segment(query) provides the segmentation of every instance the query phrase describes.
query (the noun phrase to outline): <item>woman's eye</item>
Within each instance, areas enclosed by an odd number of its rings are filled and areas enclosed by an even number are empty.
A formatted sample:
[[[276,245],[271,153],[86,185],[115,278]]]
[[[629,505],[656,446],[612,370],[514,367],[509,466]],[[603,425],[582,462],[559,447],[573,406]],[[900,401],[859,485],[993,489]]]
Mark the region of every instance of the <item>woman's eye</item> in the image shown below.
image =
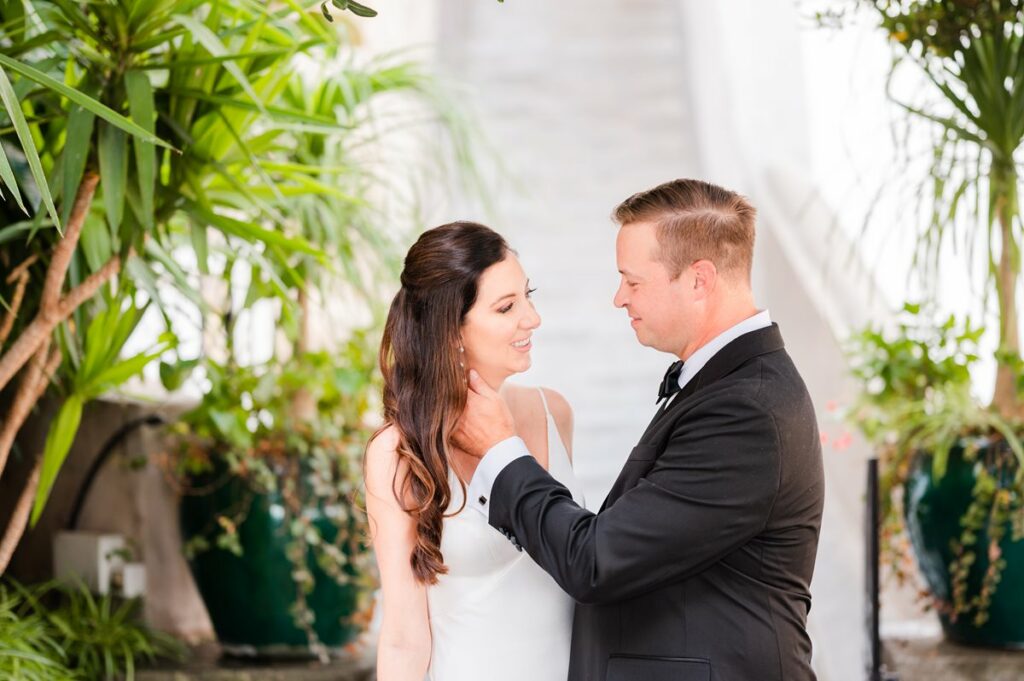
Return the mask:
[[[537,289],[535,288],[531,288],[526,291],[526,296],[527,298],[531,298],[533,293],[537,291]]]
[[[510,303],[509,304],[503,307],[498,309],[498,312],[502,314],[506,314],[507,313],[512,309],[513,305],[514,304]]]

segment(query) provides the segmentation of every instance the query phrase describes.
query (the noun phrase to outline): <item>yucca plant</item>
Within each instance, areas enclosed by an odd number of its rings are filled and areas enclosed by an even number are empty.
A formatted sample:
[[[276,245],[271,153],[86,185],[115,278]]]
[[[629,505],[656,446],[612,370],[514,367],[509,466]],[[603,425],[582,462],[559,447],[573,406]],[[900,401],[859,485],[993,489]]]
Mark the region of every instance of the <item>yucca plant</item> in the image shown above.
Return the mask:
[[[997,377],[991,405],[1004,419],[1024,421],[1024,401],[1022,397],[1019,292],[1024,227],[1021,220],[1019,193],[1023,165],[1019,152],[1024,141],[1024,3],[1020,0],[859,0],[871,7],[897,48],[894,70],[908,65],[925,77],[929,87],[917,101],[890,90],[891,98],[919,122],[932,128],[932,164],[925,186],[930,185],[930,219],[923,223],[916,263],[927,276],[938,277],[939,253],[952,240],[961,253],[972,253],[980,231],[986,236],[987,294],[994,292],[998,317]]]
[[[77,333],[108,306],[94,301],[99,291],[134,296],[139,288],[167,318],[162,290],[174,290],[201,307],[204,302],[172,252],[184,240],[191,245],[202,271],[206,271],[212,234],[242,245],[271,268],[289,275],[288,255],[297,251],[322,260],[324,250],[291,231],[283,213],[262,195],[282,198],[294,188],[338,196],[338,190],[318,181],[319,171],[299,166],[269,167],[255,155],[267,145],[307,130],[334,131],[339,125],[334,117],[310,115],[281,105],[280,95],[290,80],[295,55],[339,46],[345,35],[291,1],[278,6],[210,0],[135,0],[77,3],[68,0],[0,1],[0,181],[6,193],[0,207],[0,376],[0,391],[10,385],[11,405],[0,427],[0,473],[5,465],[17,432],[51,382],[72,383],[83,348]],[[24,529],[25,511],[45,495],[38,485],[39,471],[57,463],[41,456],[0,546],[0,572]],[[73,419],[56,420],[49,440],[71,443]],[[136,288],[123,287],[115,280],[126,269]],[[54,457],[60,448],[47,442],[46,455]]]

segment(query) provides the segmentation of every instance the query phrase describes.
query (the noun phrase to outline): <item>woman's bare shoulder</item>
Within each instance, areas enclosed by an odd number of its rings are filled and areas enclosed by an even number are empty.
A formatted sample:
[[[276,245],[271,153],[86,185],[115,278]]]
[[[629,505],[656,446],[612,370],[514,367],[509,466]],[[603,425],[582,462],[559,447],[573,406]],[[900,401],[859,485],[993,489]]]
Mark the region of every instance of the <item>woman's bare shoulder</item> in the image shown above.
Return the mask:
[[[397,475],[408,465],[401,461],[398,452],[400,441],[400,434],[398,428],[392,423],[376,433],[367,444],[364,466],[367,488],[368,492],[379,495],[381,490],[390,488]]]
[[[559,392],[553,389],[546,387],[542,387],[549,409],[558,424],[564,423],[571,424],[573,413],[571,406],[567,399]]]

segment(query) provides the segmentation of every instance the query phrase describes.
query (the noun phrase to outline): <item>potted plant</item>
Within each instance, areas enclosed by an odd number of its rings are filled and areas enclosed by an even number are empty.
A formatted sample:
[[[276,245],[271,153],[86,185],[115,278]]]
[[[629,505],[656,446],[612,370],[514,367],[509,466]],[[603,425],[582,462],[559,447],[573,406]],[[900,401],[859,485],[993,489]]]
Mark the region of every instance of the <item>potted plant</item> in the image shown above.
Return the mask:
[[[219,640],[227,652],[268,655],[314,653],[323,659],[349,642],[366,627],[376,578],[360,490],[362,453],[373,428],[367,422],[372,396],[378,392],[373,338],[357,332],[339,353],[308,352],[284,361],[252,366],[203,362],[209,386],[200,404],[173,426],[183,443],[174,458],[173,472],[182,494],[181,527],[189,563]],[[308,413],[296,414],[296,405],[308,402],[314,407]]]
[[[996,339],[996,379],[991,399],[980,399],[972,389],[972,374],[977,373],[985,328],[955,316],[940,317],[932,305],[907,304],[894,329],[868,328],[853,338],[853,368],[864,389],[850,416],[879,451],[883,500],[883,546],[898,574],[906,551],[904,529],[948,638],[961,643],[1024,648],[1024,453],[1024,364],[1021,360],[1019,299],[1022,233],[1019,197],[1021,168],[1019,151],[1024,137],[1024,4],[1017,0],[856,0],[874,15],[891,40],[895,54],[893,71],[909,67],[922,76],[927,88],[913,101],[890,88],[889,96],[908,114],[914,129],[930,133],[933,163],[919,183],[923,197],[915,270],[926,284],[939,278],[942,251],[951,244],[967,255],[981,247],[986,262],[984,307],[993,323],[988,325]]]
[[[908,548],[912,549],[947,637],[959,643],[1011,647],[1024,645],[1024,626],[1019,615],[1024,604],[1024,459],[1023,425],[1004,418],[972,394],[971,376],[979,360],[978,343],[985,331],[951,315],[937,324],[934,309],[908,303],[894,329],[867,328],[853,338],[851,350],[853,372],[864,388],[849,415],[879,453],[883,558],[901,580],[907,576],[905,567]]]

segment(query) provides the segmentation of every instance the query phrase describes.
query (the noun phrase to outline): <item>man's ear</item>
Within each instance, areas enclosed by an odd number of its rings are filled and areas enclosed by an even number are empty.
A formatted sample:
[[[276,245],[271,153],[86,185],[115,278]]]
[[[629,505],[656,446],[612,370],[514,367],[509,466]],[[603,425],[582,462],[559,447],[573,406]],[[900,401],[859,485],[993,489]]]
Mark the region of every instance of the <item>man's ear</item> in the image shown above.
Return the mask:
[[[690,267],[691,275],[693,278],[693,287],[695,294],[695,298],[698,300],[708,297],[713,293],[717,285],[717,279],[718,275],[716,266],[709,260],[697,260]]]

